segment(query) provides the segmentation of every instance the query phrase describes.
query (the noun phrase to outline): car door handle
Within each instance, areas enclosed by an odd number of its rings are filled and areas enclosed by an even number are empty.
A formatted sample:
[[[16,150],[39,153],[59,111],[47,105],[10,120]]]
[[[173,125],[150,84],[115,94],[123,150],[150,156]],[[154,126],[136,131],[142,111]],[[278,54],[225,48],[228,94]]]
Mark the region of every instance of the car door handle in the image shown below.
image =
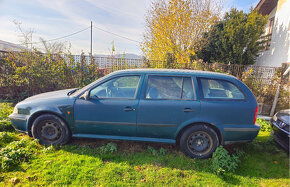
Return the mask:
[[[131,107],[126,107],[125,106],[124,111],[134,111],[137,110]]]
[[[182,111],[187,112],[194,112],[194,110],[190,108],[184,108],[184,110]]]

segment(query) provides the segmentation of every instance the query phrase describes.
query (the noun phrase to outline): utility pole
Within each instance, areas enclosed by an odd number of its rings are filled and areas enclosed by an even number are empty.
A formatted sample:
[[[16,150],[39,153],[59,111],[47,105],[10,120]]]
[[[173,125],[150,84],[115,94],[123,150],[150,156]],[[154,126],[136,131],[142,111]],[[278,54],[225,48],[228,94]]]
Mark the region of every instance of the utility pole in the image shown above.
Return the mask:
[[[90,59],[92,63],[92,20],[91,23],[91,34],[90,47]]]

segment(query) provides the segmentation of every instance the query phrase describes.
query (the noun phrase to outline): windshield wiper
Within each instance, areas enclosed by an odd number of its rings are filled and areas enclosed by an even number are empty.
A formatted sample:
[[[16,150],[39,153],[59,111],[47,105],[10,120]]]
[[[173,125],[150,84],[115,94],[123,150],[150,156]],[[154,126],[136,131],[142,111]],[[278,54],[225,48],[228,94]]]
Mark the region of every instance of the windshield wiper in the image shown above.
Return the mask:
[[[66,94],[69,96],[81,88],[77,88],[75,89],[70,91]]]

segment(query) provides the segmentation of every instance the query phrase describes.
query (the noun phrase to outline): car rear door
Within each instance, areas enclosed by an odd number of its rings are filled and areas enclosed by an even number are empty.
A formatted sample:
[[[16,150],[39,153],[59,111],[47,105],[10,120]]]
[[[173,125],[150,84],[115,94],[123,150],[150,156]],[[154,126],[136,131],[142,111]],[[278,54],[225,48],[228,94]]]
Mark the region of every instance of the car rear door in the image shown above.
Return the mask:
[[[187,121],[191,119],[199,113],[200,109],[200,102],[196,100],[195,89],[194,90],[193,77],[191,76],[183,76],[161,75],[157,75],[151,74],[146,76],[146,84],[144,84],[138,107],[137,122],[137,136],[141,137],[152,138],[174,139],[175,134],[178,126]]]

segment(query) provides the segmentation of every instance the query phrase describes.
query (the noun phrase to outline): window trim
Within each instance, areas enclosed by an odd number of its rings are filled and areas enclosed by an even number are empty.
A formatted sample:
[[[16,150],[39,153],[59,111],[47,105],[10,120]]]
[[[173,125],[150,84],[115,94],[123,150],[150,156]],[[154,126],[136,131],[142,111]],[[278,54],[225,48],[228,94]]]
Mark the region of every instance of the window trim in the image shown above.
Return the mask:
[[[180,101],[178,100],[187,101],[196,101],[196,95],[195,88],[195,84],[194,84],[192,75],[187,75],[189,76],[183,75],[171,75],[163,74],[165,75],[155,74],[147,74],[146,79],[145,85],[146,84],[144,92],[145,92],[144,97],[143,99],[148,100],[176,100]],[[181,90],[180,97],[179,99],[160,98],[155,99],[153,98],[146,98],[148,87],[148,81],[150,76],[167,77],[178,77],[182,78],[182,86]],[[184,78],[190,78],[191,80],[193,92],[193,99],[182,99],[183,83]]]
[[[196,76],[198,89],[199,99],[203,101],[203,100],[206,101],[242,101],[246,102],[247,100],[246,94],[244,92],[238,85],[231,81],[225,79],[217,78],[200,77],[197,77]],[[223,98],[204,98],[204,94],[202,89],[202,85],[200,81],[202,79],[215,80],[228,82],[234,85],[239,91],[240,89],[240,92],[244,95],[244,99],[239,99]]]
[[[123,100],[135,100],[137,98],[138,92],[140,88],[142,76],[142,74],[128,74],[126,75],[121,75],[112,77],[101,82],[95,86],[89,89],[89,96],[91,92],[94,88],[95,88],[113,79],[122,77],[135,76],[139,76],[139,80],[137,85],[135,93],[133,98],[126,98],[128,97],[120,98],[113,97],[109,98],[104,98],[100,97],[96,98],[94,97],[90,97],[90,99],[99,100],[106,100],[110,99],[119,100],[125,99]]]

